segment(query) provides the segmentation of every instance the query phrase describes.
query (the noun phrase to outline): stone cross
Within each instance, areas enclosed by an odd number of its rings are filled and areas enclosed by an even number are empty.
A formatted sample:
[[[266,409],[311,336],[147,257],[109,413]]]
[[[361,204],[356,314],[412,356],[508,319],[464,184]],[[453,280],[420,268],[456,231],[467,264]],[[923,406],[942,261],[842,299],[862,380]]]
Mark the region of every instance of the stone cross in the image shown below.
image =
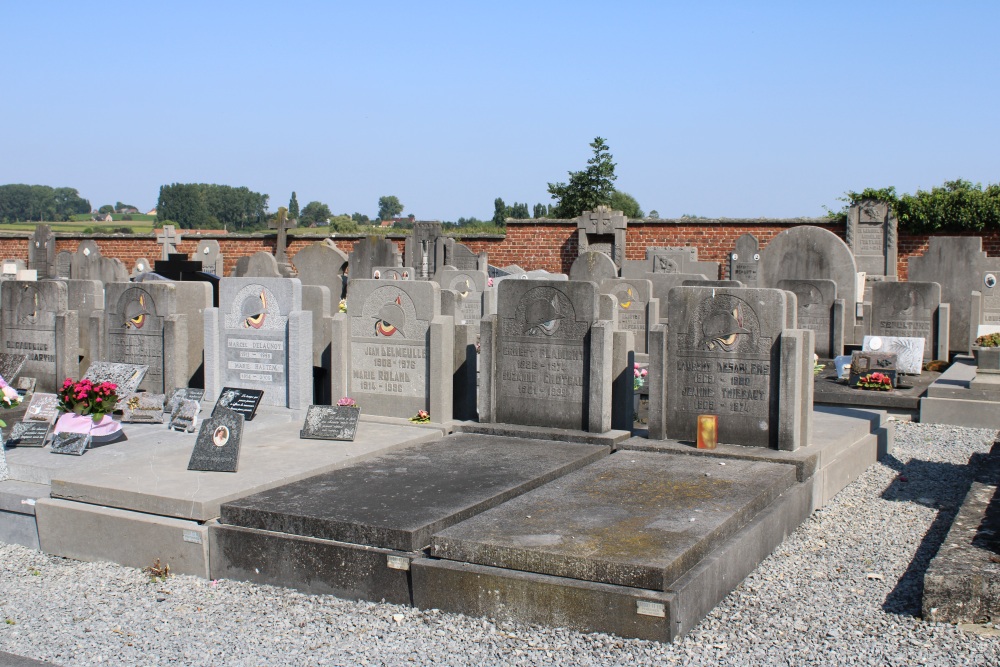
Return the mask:
[[[176,231],[174,226],[170,225],[165,225],[163,229],[163,234],[157,237],[157,243],[162,246],[162,254],[161,259],[166,262],[169,258],[169,254],[177,252],[177,245],[181,239],[181,235]]]
[[[287,230],[290,226],[287,219],[287,210],[282,206],[278,211],[278,215],[277,220],[268,222],[269,228],[277,230],[277,240],[276,244],[275,257],[279,265],[287,264],[286,246],[287,242]]]

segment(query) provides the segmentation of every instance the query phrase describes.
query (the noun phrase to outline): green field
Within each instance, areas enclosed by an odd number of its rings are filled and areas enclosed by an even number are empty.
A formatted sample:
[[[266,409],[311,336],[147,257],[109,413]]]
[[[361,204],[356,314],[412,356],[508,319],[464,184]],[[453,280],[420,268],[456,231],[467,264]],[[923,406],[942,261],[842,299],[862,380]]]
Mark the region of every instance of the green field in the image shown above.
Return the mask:
[[[40,224],[48,224],[54,232],[89,233],[114,233],[118,228],[129,227],[133,233],[140,234],[152,232],[154,228],[155,216],[142,216],[150,219],[147,221],[133,221],[110,223],[101,223],[90,220],[88,215],[86,220],[82,221],[56,222],[35,222],[0,224],[0,231],[25,231],[32,232]]]

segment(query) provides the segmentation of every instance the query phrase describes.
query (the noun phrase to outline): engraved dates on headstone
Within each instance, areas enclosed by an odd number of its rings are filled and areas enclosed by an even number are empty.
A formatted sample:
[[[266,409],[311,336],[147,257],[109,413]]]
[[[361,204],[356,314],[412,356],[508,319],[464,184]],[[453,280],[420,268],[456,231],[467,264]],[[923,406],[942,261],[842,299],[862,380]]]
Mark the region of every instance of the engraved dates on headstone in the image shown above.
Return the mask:
[[[224,338],[225,348],[223,352],[226,368],[224,376],[229,382],[238,382],[261,388],[272,387],[284,397],[286,389],[287,330],[289,317],[282,313],[277,298],[270,288],[260,284],[247,284],[237,293],[232,305],[226,313],[224,326],[227,334]]]
[[[56,378],[57,347],[56,334],[57,313],[67,309],[68,291],[65,284],[57,281],[47,281],[35,283],[14,281],[3,282],[0,300],[0,314],[2,318],[3,352],[14,354],[24,354],[27,358],[21,371],[40,379],[45,388],[55,387],[63,378]]]
[[[350,381],[351,395],[376,394],[414,398],[425,397],[428,367],[427,344],[428,320],[419,318],[414,301],[407,292],[392,284],[373,290],[362,305],[361,316],[351,318],[351,345],[352,369]]]
[[[164,388],[163,378],[164,364],[163,354],[164,346],[164,317],[157,315],[157,305],[148,291],[140,287],[132,287],[124,291],[109,311],[108,323],[108,361],[144,365],[149,367],[142,385],[144,389],[163,392]]]
[[[43,447],[51,426],[49,422],[44,421],[36,422],[23,421],[14,423],[5,444],[7,448],[16,447]]]
[[[237,472],[244,421],[243,415],[218,405],[213,415],[202,423],[193,452],[188,465],[188,470],[219,472]]]
[[[354,440],[361,411],[359,407],[310,405],[306,414],[303,428],[300,432],[300,438],[350,441]]]
[[[42,421],[52,424],[56,421],[59,413],[59,400],[58,395],[49,393],[34,393],[27,407],[24,420],[29,421]]]
[[[238,413],[247,421],[252,421],[255,415],[264,393],[262,390],[254,390],[238,388],[224,387],[221,392],[213,412],[213,416],[222,408]]]

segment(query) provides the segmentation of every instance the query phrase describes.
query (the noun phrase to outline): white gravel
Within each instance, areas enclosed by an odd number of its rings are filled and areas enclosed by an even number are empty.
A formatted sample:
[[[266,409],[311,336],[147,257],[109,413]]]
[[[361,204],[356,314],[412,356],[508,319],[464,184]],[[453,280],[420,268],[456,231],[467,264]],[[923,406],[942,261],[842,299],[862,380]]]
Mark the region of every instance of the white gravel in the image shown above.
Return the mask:
[[[992,431],[900,423],[897,430],[896,451],[866,473],[810,518],[688,636],[674,645],[556,629],[497,624],[486,620],[383,604],[357,603],[234,581],[209,582],[188,576],[174,576],[155,584],[141,571],[110,564],[84,563],[51,557],[16,546],[0,545],[0,650],[66,665],[494,665],[719,665],[1000,665],[1000,637],[970,633],[949,625],[926,623],[919,618],[922,573],[951,523],[969,478],[965,464],[972,453],[988,450],[996,434]]]

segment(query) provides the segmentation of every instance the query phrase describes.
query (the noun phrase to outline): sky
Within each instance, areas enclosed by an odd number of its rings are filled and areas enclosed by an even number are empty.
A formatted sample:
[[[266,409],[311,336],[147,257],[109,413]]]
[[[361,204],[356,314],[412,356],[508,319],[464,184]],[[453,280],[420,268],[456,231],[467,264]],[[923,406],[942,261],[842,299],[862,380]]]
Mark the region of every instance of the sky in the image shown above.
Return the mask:
[[[296,193],[299,204],[320,200],[335,213],[360,212],[375,218],[379,196],[395,195],[417,219],[451,221],[464,217],[492,218],[495,197],[507,202],[553,203],[546,186],[586,167],[594,137],[604,137],[616,162],[617,187],[663,217],[810,217],[841,208],[843,192],[892,185],[902,194],[960,178],[985,184],[1000,182],[1000,39],[1000,2],[559,2],[507,0],[501,3],[457,2],[26,2],[0,1],[0,182],[75,187],[95,207],[120,201],[145,211],[155,206],[160,185],[182,181],[244,186],[269,195],[272,212]]]

